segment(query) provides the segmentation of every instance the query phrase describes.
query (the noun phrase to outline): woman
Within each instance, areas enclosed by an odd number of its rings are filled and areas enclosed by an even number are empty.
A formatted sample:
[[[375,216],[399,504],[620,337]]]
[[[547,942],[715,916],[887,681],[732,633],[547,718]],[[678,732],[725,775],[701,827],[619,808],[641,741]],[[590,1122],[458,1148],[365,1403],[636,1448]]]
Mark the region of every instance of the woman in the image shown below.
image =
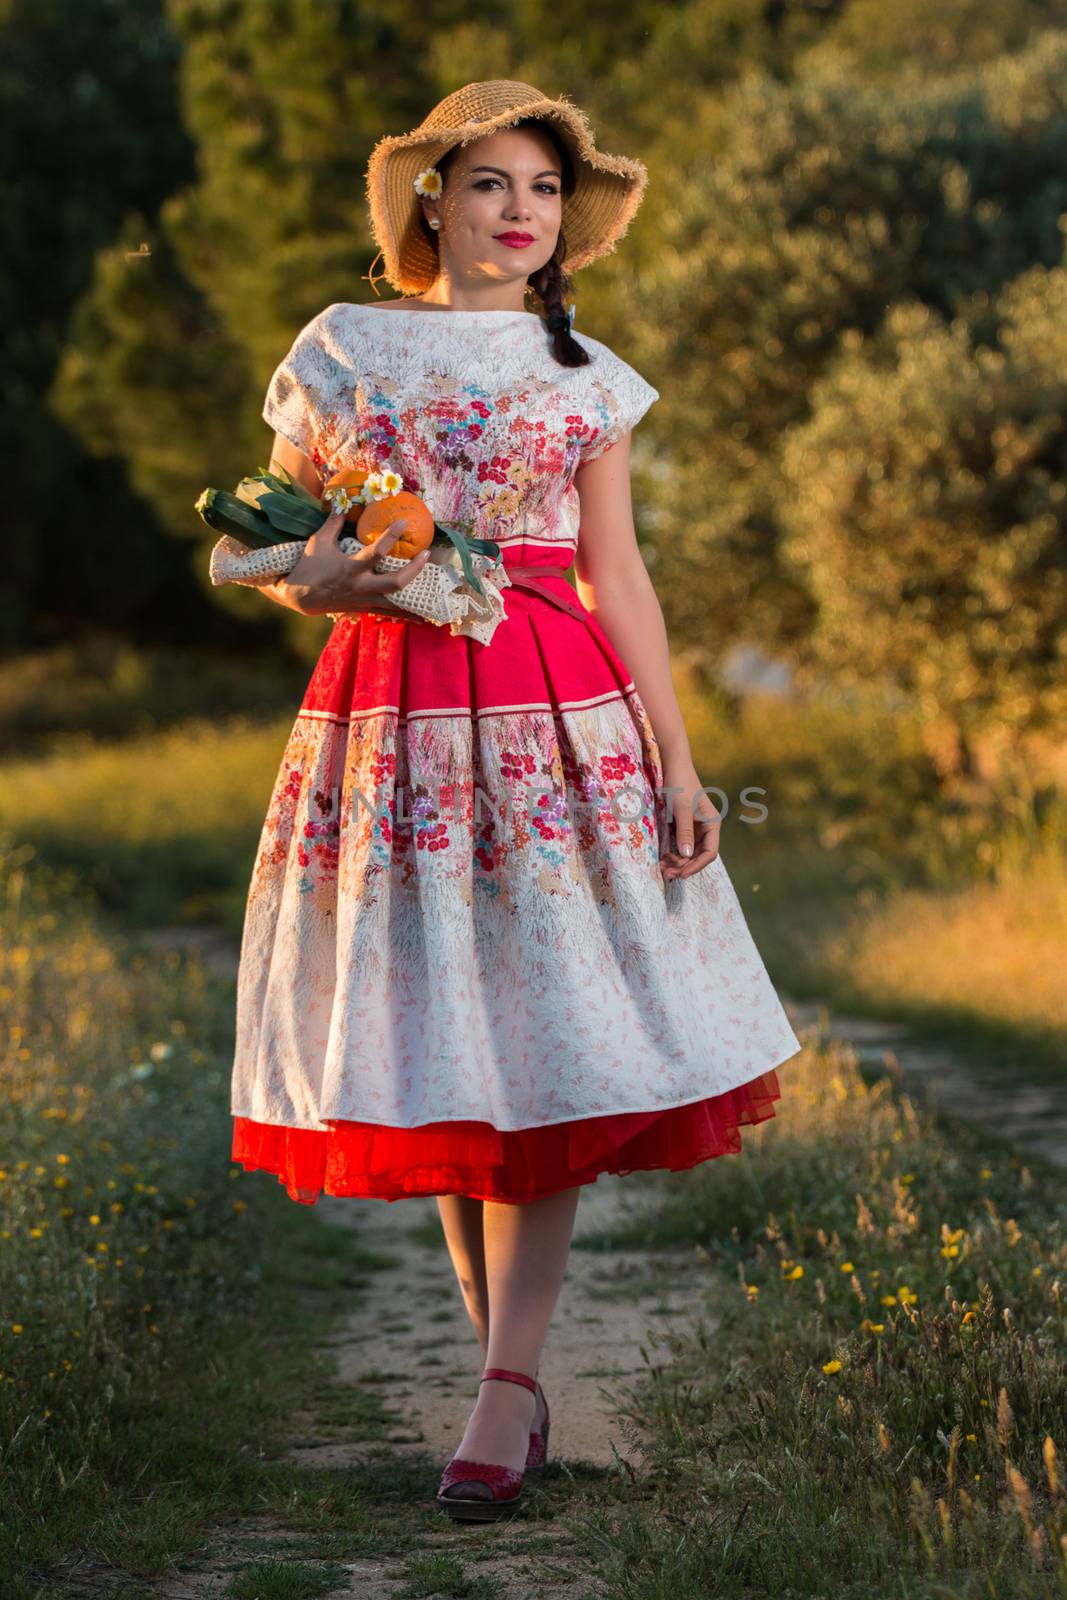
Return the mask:
[[[437,1504],[452,1516],[488,1520],[518,1506],[524,1472],[543,1466],[549,1409],[535,1374],[566,1266],[580,1188],[602,1172],[684,1168],[741,1147],[739,1128],[774,1115],[776,1067],[801,1048],[756,951],[718,850],[719,816],[701,788],[672,686],[664,621],[635,538],[629,487],[629,432],[659,394],[602,342],[574,336],[564,302],[571,272],[611,250],[628,227],[648,179],[642,163],[597,152],[583,112],[521,83],[492,80],[450,94],[413,133],[380,140],[367,168],[371,224],[399,303],[330,305],[300,332],[270,383],[263,416],[276,431],[273,459],[315,491],[340,468],[391,469],[444,523],[462,521],[499,543],[509,577],[505,618],[487,647],[420,620],[388,600],[425,564],[424,552],[397,576],[371,571],[402,530],[395,522],[374,545],[347,557],[336,546],[341,517],[327,519],[290,575],[267,592],[303,614],[335,617],[278,771],[249,892],[239,975],[237,1049],[233,1076],[234,1158],[277,1175],[292,1197],[437,1195],[444,1233],[486,1366],[465,1433],[441,1481]],[[563,577],[574,556],[579,592]]]

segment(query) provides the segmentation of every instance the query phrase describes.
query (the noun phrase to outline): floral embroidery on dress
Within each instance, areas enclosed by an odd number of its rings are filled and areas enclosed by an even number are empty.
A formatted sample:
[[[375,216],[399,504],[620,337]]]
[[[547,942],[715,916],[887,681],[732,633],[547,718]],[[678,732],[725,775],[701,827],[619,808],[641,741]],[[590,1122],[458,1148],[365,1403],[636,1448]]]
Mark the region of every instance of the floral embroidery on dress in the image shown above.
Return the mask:
[[[528,313],[500,314],[487,320],[473,349],[469,328],[453,325],[447,313],[393,312],[340,302],[330,306],[303,329],[270,380],[263,418],[313,459],[321,471],[392,466],[408,489],[423,495],[438,521],[471,523],[474,535],[504,543],[523,535],[522,517],[539,524],[538,539],[576,546],[576,531],[561,514],[580,464],[597,456],[637,424],[659,393],[601,341],[581,335],[593,359],[587,367],[565,368],[556,362],[540,319]],[[491,387],[484,379],[488,369],[497,380]]]
[[[651,873],[658,873],[657,752],[646,714],[632,698],[629,711],[622,700],[584,712],[569,713],[561,723],[551,715],[512,713],[490,720],[474,767],[463,763],[468,740],[453,718],[431,719],[421,740],[425,766],[413,772],[392,716],[367,717],[352,736],[331,725],[298,722],[292,733],[264,826],[256,873],[263,879],[285,868],[289,841],[295,839],[301,893],[342,888],[338,872],[341,845],[348,859],[362,863],[362,875],[352,892],[367,893],[382,873],[395,872],[399,888],[409,888],[420,871],[413,857],[419,852],[441,857],[435,872],[464,879],[475,861],[474,888],[500,897],[509,873],[553,873],[556,892],[567,892],[566,880],[582,881],[591,869],[603,877],[605,845],[640,860]],[[340,771],[341,783],[328,790],[322,776]],[[452,781],[436,781],[434,770],[459,774]]]
[[[750,935],[721,858],[687,880],[666,880],[659,865],[667,829],[658,743],[632,677],[592,612],[577,616],[520,587],[507,591],[507,616],[486,648],[423,623],[367,614],[339,619],[322,652],[282,754],[249,887],[240,965],[231,1107],[236,1116],[280,1128],[322,1131],[338,1120],[412,1130],[436,1121],[473,1120],[507,1131],[698,1103],[751,1081],[800,1048]],[[578,334],[593,358],[586,368],[562,367],[540,318],[523,313],[443,313],[334,304],[304,328],[270,381],[263,417],[321,468],[390,466],[443,523],[459,523],[560,579],[579,542],[578,470],[636,425],[658,393],[603,343]]]
[[[515,711],[479,720],[428,716],[402,724],[391,710],[339,719],[301,716],[293,728],[274,789],[247,905],[234,1088],[235,1113],[294,1126],[321,1126],[323,1118],[354,1118],[407,1127],[456,1116],[512,1127],[681,1103],[746,1082],[799,1049],[746,925],[721,859],[688,881],[664,881],[659,865],[662,766],[646,711],[633,689],[626,696],[560,713]],[[269,1071],[257,1071],[259,1039],[268,1050]]]

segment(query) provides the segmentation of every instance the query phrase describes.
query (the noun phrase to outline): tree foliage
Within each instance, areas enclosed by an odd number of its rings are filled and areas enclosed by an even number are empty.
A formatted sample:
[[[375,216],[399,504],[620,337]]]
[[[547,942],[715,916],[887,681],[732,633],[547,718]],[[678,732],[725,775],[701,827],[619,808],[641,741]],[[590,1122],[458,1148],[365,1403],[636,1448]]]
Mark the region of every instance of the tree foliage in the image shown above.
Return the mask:
[[[4,382],[15,433],[15,481],[37,488],[45,472],[75,485],[61,511],[26,493],[9,535],[9,568],[22,596],[0,608],[0,635],[11,647],[71,622],[180,628],[186,637],[233,631],[234,620],[313,654],[319,631],[246,591],[207,584],[208,537],[192,506],[204,483],[229,483],[261,461],[269,440],[259,413],[268,376],[299,326],[328,302],[364,299],[374,250],[365,205],[365,162],[382,132],[414,125],[436,100],[467,79],[508,75],[588,106],[602,148],[640,153],[652,173],[647,198],[621,248],[576,278],[577,326],[609,342],[662,390],[633,452],[641,535],[676,647],[714,659],[740,640],[844,679],[879,674],[966,728],[993,717],[1020,731],[1062,714],[1055,674],[1062,665],[1063,467],[1059,427],[1064,218],[1067,214],[1067,0],[950,0],[940,10],[905,0],[891,11],[872,0],[753,7],[743,0],[587,5],[565,50],[545,0],[490,0],[473,18],[466,1],[181,0],[124,7],[113,34],[88,28],[72,0],[35,8],[15,0],[0,21],[0,81],[47,75],[52,57],[80,56],[75,94],[44,108],[32,93],[8,93],[18,154],[7,162],[24,213],[63,245],[63,269],[45,266],[11,224],[6,308],[17,333]],[[57,210],[49,207],[60,143],[73,127],[81,141]],[[96,525],[119,558],[116,579],[101,585],[85,528]]]

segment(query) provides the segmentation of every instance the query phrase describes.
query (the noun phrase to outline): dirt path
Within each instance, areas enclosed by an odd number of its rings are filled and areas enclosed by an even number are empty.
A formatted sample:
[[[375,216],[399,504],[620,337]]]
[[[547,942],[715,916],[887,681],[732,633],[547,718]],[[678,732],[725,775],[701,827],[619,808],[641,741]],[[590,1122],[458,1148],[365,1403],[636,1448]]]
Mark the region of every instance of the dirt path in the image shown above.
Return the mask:
[[[391,1411],[403,1418],[388,1442],[397,1450],[432,1455],[443,1465],[458,1444],[477,1391],[482,1356],[461,1301],[458,1284],[440,1230],[436,1200],[416,1198],[400,1202],[327,1200],[322,1207],[324,1220],[341,1232],[355,1228],[362,1242],[393,1257],[393,1266],[376,1274],[333,1346],[341,1380],[354,1386],[370,1382]],[[550,1456],[609,1467],[640,1453],[615,1414],[626,1383],[648,1371],[641,1347],[653,1361],[659,1331],[690,1321],[691,1257],[636,1250],[588,1251],[582,1245],[599,1231],[623,1224],[638,1208],[642,1183],[604,1176],[582,1191],[565,1285],[547,1338],[540,1374],[551,1412]],[[306,1440],[295,1447],[292,1458],[311,1465],[340,1467],[366,1454],[358,1442],[316,1444]]]
[[[593,1553],[572,1513],[594,1505],[608,1518],[620,1511],[612,1493],[640,1463],[643,1441],[629,1420],[629,1394],[650,1368],[669,1362],[662,1350],[672,1331],[715,1334],[715,1278],[694,1277],[690,1252],[614,1248],[612,1241],[648,1204],[649,1183],[637,1175],[602,1179],[583,1189],[565,1284],[544,1351],[540,1375],[553,1412],[549,1470],[542,1480],[530,1480],[525,1515],[504,1525],[451,1525],[435,1511],[433,1496],[441,1467],[456,1448],[476,1393],[481,1354],[465,1313],[432,1197],[399,1202],[320,1200],[317,1212],[344,1252],[347,1238],[381,1258],[324,1351],[337,1382],[319,1411],[287,1417],[286,1463],[308,1479],[310,1497],[328,1501],[343,1488],[346,1508],[317,1542],[276,1514],[250,1517],[211,1536],[212,1562],[155,1590],[162,1600],[221,1600],[237,1575],[241,1600],[305,1593],[392,1600],[408,1595],[469,1594],[504,1600],[587,1600],[596,1593]],[[1006,1087],[999,1101],[951,1056],[910,1043],[908,1028],[828,1013],[824,1007],[783,997],[798,1032],[847,1039],[861,1060],[890,1065],[911,1089],[924,1083],[956,1113],[996,1124],[1011,1138],[1067,1165],[1067,1114],[1049,1090]],[[160,930],[153,943],[193,949],[223,977],[236,973],[236,946],[227,936]],[[309,1560],[331,1560],[335,1587],[291,1590],[294,1567]],[[369,1516],[376,1534],[353,1538],[355,1522]]]
[[[539,1371],[553,1415],[545,1478],[529,1481],[523,1515],[503,1525],[450,1524],[432,1504],[439,1473],[458,1443],[476,1394],[481,1352],[467,1319],[432,1197],[393,1203],[322,1199],[319,1212],[343,1252],[348,1237],[388,1259],[366,1279],[351,1313],[325,1346],[344,1406],[327,1394],[321,1412],[286,1417],[291,1442],[284,1459],[308,1475],[310,1496],[339,1496],[336,1528],[317,1543],[274,1514],[251,1517],[208,1534],[211,1563],[176,1577],[155,1591],[160,1600],[223,1600],[236,1578],[242,1600],[264,1600],[306,1592],[286,1585],[307,1561],[332,1557],[337,1586],[305,1591],[331,1599],[398,1600],[403,1596],[468,1594],[491,1600],[590,1600],[595,1594],[595,1552],[569,1520],[575,1505],[619,1516],[613,1492],[642,1461],[641,1437],[627,1419],[629,1390],[655,1365],[665,1365],[668,1331],[715,1331],[713,1291],[694,1297],[691,1253],[605,1248],[604,1231],[625,1225],[641,1209],[646,1180],[603,1177],[583,1190],[564,1287]],[[359,1537],[363,1518],[383,1534],[381,1551],[354,1552],[376,1540]],[[349,1550],[333,1550],[348,1535]]]
[[[797,1028],[818,1028],[822,1036],[850,1043],[861,1063],[890,1066],[911,1090],[920,1090],[934,1103],[957,1117],[991,1129],[1022,1150],[1035,1153],[1060,1167],[1067,1166],[1067,1095],[1057,1083],[1020,1083],[1010,1076],[1000,1079],[977,1073],[949,1051],[914,1041],[915,1030],[901,1024],[831,1013],[818,1002],[798,1000],[781,995]]]
[[[400,1501],[404,1553],[341,1559],[345,1580],[328,1593],[380,1600],[402,1595],[410,1581],[430,1581],[418,1564],[477,1558],[478,1577],[490,1578],[493,1597],[581,1600],[590,1560],[585,1544],[560,1528],[575,1485],[588,1488],[625,1480],[642,1456],[641,1440],[628,1417],[630,1391],[653,1366],[667,1364],[660,1349],[672,1331],[713,1333],[718,1320],[708,1295],[694,1296],[691,1252],[616,1248],[611,1238],[639,1218],[654,1180],[605,1176],[582,1190],[564,1287],[546,1343],[539,1374],[551,1408],[550,1464],[543,1480],[530,1480],[530,1506],[523,1518],[504,1527],[453,1525],[432,1504],[440,1471],[457,1446],[477,1391],[482,1354],[468,1320],[432,1196],[392,1203],[322,1197],[315,1209],[343,1252],[348,1238],[383,1261],[365,1276],[351,1311],[324,1350],[338,1385],[319,1412],[288,1416],[285,1462],[307,1472],[309,1481],[380,1485],[380,1503]],[[180,1575],[157,1591],[163,1600],[203,1600],[224,1595],[233,1577],[250,1563],[277,1563],[309,1554],[294,1530],[271,1514],[217,1530],[213,1563]],[[235,977],[238,947],[229,936],[208,930],[162,929],[141,937],[150,948],[193,951],[222,978]],[[268,1574],[263,1597],[290,1592]],[[545,1554],[544,1515],[553,1525],[550,1557]],[[372,1515],[376,1509],[373,1489],[363,1496]]]

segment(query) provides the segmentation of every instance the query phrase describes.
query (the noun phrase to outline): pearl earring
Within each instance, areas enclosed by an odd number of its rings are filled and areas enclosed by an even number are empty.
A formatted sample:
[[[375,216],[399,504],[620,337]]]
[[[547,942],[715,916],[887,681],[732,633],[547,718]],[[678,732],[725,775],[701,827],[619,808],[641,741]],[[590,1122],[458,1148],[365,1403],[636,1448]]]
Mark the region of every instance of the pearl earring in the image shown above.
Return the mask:
[[[439,228],[441,224],[439,219],[430,219],[430,226],[433,228]]]

